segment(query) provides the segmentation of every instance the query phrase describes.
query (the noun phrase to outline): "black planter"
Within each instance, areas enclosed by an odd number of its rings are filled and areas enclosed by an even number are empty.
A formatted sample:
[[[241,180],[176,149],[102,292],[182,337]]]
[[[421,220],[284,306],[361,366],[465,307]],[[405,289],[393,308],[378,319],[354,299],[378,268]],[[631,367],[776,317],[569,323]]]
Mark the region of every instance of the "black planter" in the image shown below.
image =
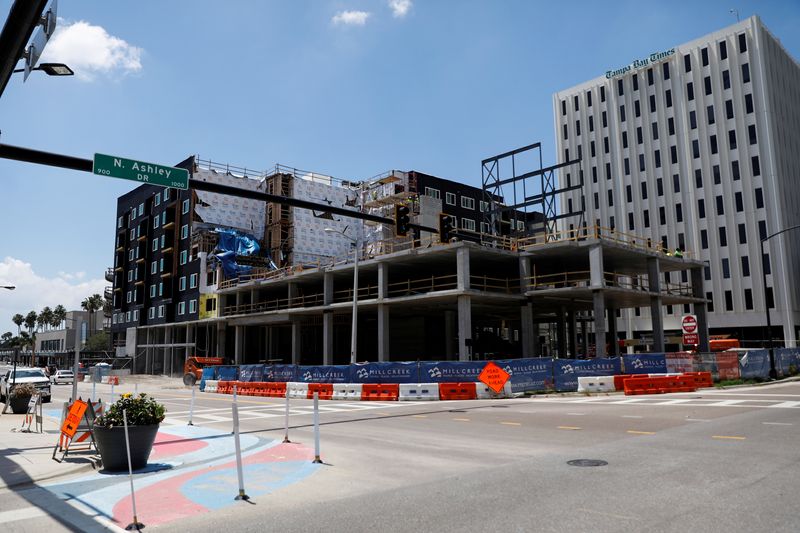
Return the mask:
[[[120,426],[109,428],[95,426],[93,431],[95,440],[104,468],[109,471],[127,471],[128,467],[124,427]],[[146,467],[158,430],[159,424],[144,426],[129,426],[128,431],[130,444],[131,464],[133,471]]]
[[[9,401],[13,414],[24,414],[27,412],[28,404],[30,400],[31,396],[27,395],[28,396],[16,396],[10,397]]]

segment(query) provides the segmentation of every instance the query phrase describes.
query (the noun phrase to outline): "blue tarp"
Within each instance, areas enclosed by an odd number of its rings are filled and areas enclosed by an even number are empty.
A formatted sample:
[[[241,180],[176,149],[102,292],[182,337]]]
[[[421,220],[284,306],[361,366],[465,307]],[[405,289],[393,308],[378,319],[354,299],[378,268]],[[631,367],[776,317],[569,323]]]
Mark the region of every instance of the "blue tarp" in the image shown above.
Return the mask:
[[[765,378],[769,378],[769,371],[770,367],[768,350],[750,350],[739,357],[740,375],[742,379]]]
[[[296,365],[291,365],[278,364],[274,365],[264,365],[264,381],[271,382],[286,382],[295,381],[296,377]]]
[[[259,382],[264,381],[263,376],[264,364],[259,364],[257,365],[240,365],[239,370],[239,381],[246,382]]]
[[[217,366],[217,379],[221,381],[234,381],[238,380],[238,366]]]
[[[484,362],[468,362],[441,361],[437,362],[420,362],[419,375],[419,382],[423,383],[474,382],[478,381],[478,375],[482,370],[486,363]]]
[[[222,264],[226,278],[236,278],[252,271],[252,267],[247,265],[239,265],[236,261],[236,256],[258,256],[260,252],[260,246],[254,236],[234,230],[228,229],[216,228],[215,231],[218,235],[218,243],[214,255]],[[270,261],[271,268],[276,268],[274,264]]]
[[[201,392],[203,392],[206,384],[206,380],[214,380],[216,375],[216,368],[218,367],[212,366],[204,367],[202,370],[201,378],[199,386]]]
[[[383,362],[379,363],[362,363],[350,366],[350,378],[352,383],[419,383],[418,363],[414,362]]]
[[[780,348],[774,350],[774,354],[775,358],[777,371],[780,376],[786,376],[791,375],[792,371],[796,372],[800,371],[800,348]]]
[[[599,359],[578,360],[570,359],[557,359],[553,361],[553,366],[555,381],[555,388],[560,391],[573,391],[578,389],[578,377],[591,376],[607,376],[621,373],[621,366],[619,358],[607,359]]]
[[[623,355],[624,374],[638,374],[661,373],[667,373],[666,359],[665,354],[635,354],[631,355]]]
[[[350,383],[350,365],[332,365],[330,366],[301,366],[297,367],[297,374],[296,379],[302,382],[317,383]]]
[[[494,361],[497,365],[510,374],[511,389],[513,393],[528,391],[536,391],[549,389],[553,389],[553,359],[549,358],[528,358],[524,359],[518,359],[502,360]]]

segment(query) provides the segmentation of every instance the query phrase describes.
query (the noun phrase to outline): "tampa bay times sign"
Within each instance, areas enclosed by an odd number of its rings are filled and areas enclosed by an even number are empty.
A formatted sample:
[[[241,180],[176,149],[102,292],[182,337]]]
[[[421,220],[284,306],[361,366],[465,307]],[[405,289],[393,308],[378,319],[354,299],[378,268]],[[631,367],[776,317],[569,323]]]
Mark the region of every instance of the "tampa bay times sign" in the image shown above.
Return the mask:
[[[651,66],[653,64],[669,58],[675,54],[675,48],[650,54],[649,57],[635,60],[630,64],[615,70],[609,70],[605,72],[605,77],[608,79],[614,78],[625,74],[629,72]]]

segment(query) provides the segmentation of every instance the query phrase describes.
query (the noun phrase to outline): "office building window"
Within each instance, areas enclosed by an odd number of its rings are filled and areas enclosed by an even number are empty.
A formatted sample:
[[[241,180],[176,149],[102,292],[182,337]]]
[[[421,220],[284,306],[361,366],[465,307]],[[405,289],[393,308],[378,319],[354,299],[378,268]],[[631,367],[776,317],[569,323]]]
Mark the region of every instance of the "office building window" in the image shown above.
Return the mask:
[[[712,90],[711,77],[707,75],[704,79],[704,94],[706,95],[710,95],[712,94]]]
[[[736,149],[737,145],[736,140],[736,134],[735,130],[729,130],[728,135],[729,133],[729,146],[731,150]]]
[[[181,265],[185,265],[188,261],[188,250],[184,250],[180,252],[180,263]]]
[[[711,135],[709,141],[710,150],[712,154],[717,154],[718,152],[718,148],[717,139],[716,135]]]
[[[744,223],[740,223],[739,225],[738,223],[739,243],[742,244],[746,244],[747,240],[746,226]]]
[[[678,162],[677,147],[673,145],[673,146],[670,147],[670,156],[671,164],[676,165]]]
[[[684,64],[685,72],[687,73],[691,71],[691,58],[690,54],[686,54],[685,56],[684,54]]]
[[[576,136],[580,136],[581,135],[580,122],[579,120],[576,120],[575,124],[576,130]]]
[[[673,107],[672,106],[672,99],[671,90],[669,89],[665,91],[665,104],[667,108]],[[665,63],[665,66],[669,65]]]
[[[661,161],[660,150],[655,150],[654,155],[654,159],[656,169],[661,167]]]
[[[640,105],[640,104],[639,100],[635,100],[637,101],[634,101],[634,109],[635,117],[637,117],[637,118],[641,116]]]
[[[645,209],[644,211],[643,209],[643,221],[645,229],[650,227],[649,210]]]
[[[722,268],[723,277],[724,279],[728,279],[730,278],[730,274],[729,259],[727,258],[722,258],[721,262]]]
[[[152,251],[156,251],[158,248],[158,238],[154,238],[152,242],[152,248],[151,246]]]
[[[676,220],[677,222],[681,222],[683,221],[682,210],[682,205],[679,203],[675,204]]]
[[[653,140],[658,140],[658,124],[654,121],[651,125],[652,135]]]
[[[753,145],[757,143],[756,129],[756,125],[749,125],[748,128],[749,144]]]
[[[701,169],[696,169],[695,172],[696,188],[703,188],[702,173]]]
[[[606,111],[603,111],[601,115],[602,123],[602,127],[605,128],[607,127],[607,115]]]
[[[155,197],[154,202],[155,206],[159,206],[161,203],[161,192],[160,192],[155,195]]]
[[[151,264],[151,274],[155,274],[158,270],[157,269],[158,266],[156,261],[153,261]]]
[[[648,85],[652,86],[654,83],[653,69],[651,68],[650,67],[647,71]]]
[[[722,73],[723,87],[724,90],[730,89],[731,84],[730,81],[730,75],[729,70],[725,69]]]
[[[432,188],[428,187],[425,187],[425,195],[433,198],[440,199],[440,191],[437,189]],[[568,155],[566,159],[567,161],[569,160]]]
[[[694,139],[693,141],[692,139],[692,150],[693,158],[697,160],[700,156],[699,145],[699,141],[698,139]]]
[[[475,222],[473,219],[463,218],[461,219],[462,225],[462,229],[468,230],[471,231],[475,231],[475,226],[476,228]]]
[[[754,155],[751,159],[752,175],[755,176],[760,176],[760,168],[759,157]]]
[[[647,199],[648,198],[647,187],[647,183],[645,182],[641,182],[641,196],[643,200]]]
[[[733,103],[732,100],[726,100],[725,104],[726,112],[726,118],[729,119],[733,119],[734,117]]]
[[[743,210],[743,199],[742,192],[736,192],[735,195],[735,207],[737,212],[742,212]]]
[[[620,96],[624,95],[624,91],[623,80],[621,79],[619,79],[617,83],[618,87],[618,95]]]
[[[182,214],[185,214],[189,212],[190,204],[190,199],[185,199],[182,204]]]
[[[712,168],[712,172],[713,176],[714,184],[719,185],[721,182],[721,176],[720,169],[719,165],[713,165]]]
[[[611,179],[611,167],[610,163],[606,163],[605,167],[605,171],[606,179],[609,180]]]
[[[593,183],[597,183],[597,169],[594,165],[592,168],[592,177]]]
[[[480,210],[481,212],[485,212],[489,210],[489,203],[485,201],[480,201]],[[568,172],[567,175],[567,187],[571,186],[571,176]]]
[[[151,319],[155,318],[155,314],[156,308],[154,307],[150,307],[148,310],[148,318]]]
[[[649,100],[649,106],[651,114],[656,112],[656,102],[655,95],[650,95]]]
[[[630,167],[629,158],[625,157],[623,161],[624,167],[624,172],[626,176],[629,175],[630,175]]]
[[[715,118],[714,109],[713,105],[709,105],[707,108],[707,120],[709,125],[711,125],[715,124]]]
[[[456,196],[454,193],[446,192],[445,199],[447,205],[451,205],[454,206],[456,205]],[[565,126],[565,140],[566,138],[566,124]]]
[[[695,130],[697,127],[696,112],[693,110],[689,112],[690,125],[690,129]]]
[[[714,312],[713,301],[713,293],[709,292],[706,292],[706,300],[708,301],[707,306],[707,310],[710,314]]]
[[[595,211],[599,209],[599,195],[596,191],[593,195],[594,207]]]
[[[181,228],[181,239],[185,239],[188,238],[188,223],[187,225],[183,225]]]
[[[761,188],[756,188],[754,192],[755,192],[755,200],[756,208],[760,209],[764,207],[763,194],[763,189]]]
[[[181,276],[179,279],[179,291],[185,291],[186,289],[186,276]]]
[[[705,218],[705,208],[704,199],[698,199],[698,217],[701,219]]]
[[[633,202],[632,201],[632,186],[630,185],[626,185],[626,201],[629,203]]]
[[[727,50],[726,41],[720,41],[719,46],[720,60],[724,60],[727,59]]]
[[[752,94],[746,94],[745,97],[745,103],[746,113],[749,114],[753,113],[753,103]]]
[[[733,306],[732,291],[726,289],[725,294],[725,307],[726,311],[733,311]]]
[[[594,127],[593,116],[589,116],[588,122],[589,124],[589,131],[592,132],[594,131]]]
[[[567,114],[566,101],[567,100],[562,100],[561,103],[562,115],[566,115]]]
[[[724,215],[724,207],[723,198],[721,195],[717,195],[719,196],[716,196],[716,214],[719,216]]]
[[[659,210],[659,219],[660,225],[664,225],[666,224],[666,220],[665,207],[660,205]]]
[[[688,101],[692,101],[694,100],[694,96],[693,83],[688,81],[687,86],[687,99]]]
[[[637,137],[637,144],[643,144],[643,140],[642,129],[641,127],[637,127],[636,131]]]
[[[126,301],[127,303],[131,303],[132,299],[132,293],[131,291],[127,291],[126,296]]]
[[[749,65],[748,63],[744,63],[743,65],[742,63],[742,83],[746,83],[750,82],[750,76]]]
[[[185,302],[180,302],[178,305],[178,314],[180,315],[184,315],[185,313]]]
[[[191,314],[196,313],[197,309],[197,300],[194,299],[189,301],[189,313]]]
[[[600,94],[601,102],[605,102],[606,99],[605,94],[605,88],[606,87],[602,86],[600,88]]]
[[[753,310],[753,300],[752,289],[748,288],[744,289],[744,297],[745,309],[748,310]]]
[[[726,247],[727,245],[727,238],[726,227],[722,226],[718,228],[719,238],[719,243],[721,247]]]
[[[163,272],[165,263],[164,258],[161,258],[159,261],[159,272]]]
[[[625,113],[625,109],[624,105],[621,105],[619,108],[620,120],[621,122],[625,122],[626,118]]]
[[[563,139],[566,140],[568,139],[568,129],[567,124],[563,124],[562,130],[563,132]]]
[[[461,207],[467,209],[474,210],[475,208],[475,202],[474,198],[463,196],[461,196]]]
[[[628,230],[634,230],[634,220],[633,213],[628,213]]]
[[[159,318],[163,318],[165,315],[165,304],[164,306],[163,304],[158,307],[158,316]]]
[[[587,102],[587,106],[591,107],[592,105],[592,95],[591,91],[587,91],[586,94]]]
[[[738,35],[739,51],[741,53],[743,53],[747,51],[746,37],[746,33],[742,33]]]
[[[764,240],[767,236],[767,230],[766,221],[762,220],[758,221],[759,234],[759,238],[760,240]]]
[[[733,161],[731,162],[732,170],[732,177],[734,181],[740,180],[740,173],[739,162],[737,161]]]
[[[673,177],[673,189],[675,193],[676,193],[680,192],[680,179],[678,174],[674,174]]]
[[[604,137],[604,153],[608,154],[610,152],[609,139],[608,137]]]
[[[639,157],[639,170],[640,172],[644,172],[645,170],[645,159],[643,154],[640,154]]]
[[[657,194],[659,197],[663,196],[663,183],[662,178],[657,178],[656,182],[657,188]]]
[[[198,274],[194,273],[195,274],[191,274],[189,280],[189,284],[190,288],[196,288],[198,284]]]
[[[480,225],[481,229],[481,233],[488,234],[490,233],[490,228],[489,224],[485,222],[481,222]]]
[[[577,111],[579,110],[579,98],[576,94],[574,97],[574,110]]]
[[[675,130],[674,121],[673,117],[669,117],[668,120],[668,134],[671,136],[675,134]]]
[[[608,191],[607,189],[607,195],[608,205],[609,207],[613,207],[613,190],[609,189]]]
[[[163,289],[164,285],[163,282],[159,282],[158,287],[158,294],[159,296],[163,296],[164,292]]]
[[[701,62],[703,67],[708,66],[709,62],[708,57],[708,51],[705,47],[701,49]]]
[[[156,285],[154,284],[153,283],[150,287],[150,297],[151,299],[156,297]]]

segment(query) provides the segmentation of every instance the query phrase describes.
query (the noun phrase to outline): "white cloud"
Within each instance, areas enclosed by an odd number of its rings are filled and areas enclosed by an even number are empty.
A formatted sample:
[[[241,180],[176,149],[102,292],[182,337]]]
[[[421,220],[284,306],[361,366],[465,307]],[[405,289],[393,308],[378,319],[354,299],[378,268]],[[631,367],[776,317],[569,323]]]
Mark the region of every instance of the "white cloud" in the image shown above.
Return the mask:
[[[92,81],[98,73],[109,75],[136,73],[142,69],[141,59],[142,49],[108,33],[103,27],[80,21],[65,25],[59,19],[59,26],[45,49],[42,59],[43,62],[64,62],[73,69],[77,77],[85,81]]]
[[[17,313],[25,315],[32,310],[39,312],[45,305],[53,308],[60,304],[68,310],[79,310],[81,301],[88,296],[97,293],[102,295],[104,289],[109,283],[103,279],[85,279],[85,272],[70,273],[60,272],[53,278],[44,277],[36,273],[31,264],[12,257],[6,257],[0,264],[0,285],[13,285],[17,288],[12,291],[0,289],[0,334],[9,331],[16,334],[17,328],[10,318]]]
[[[336,14],[332,19],[333,24],[338,25],[343,25],[364,26],[371,14],[369,12],[359,11],[343,11]]]
[[[412,6],[412,0],[389,0],[388,3],[390,7],[395,18],[402,18],[406,16]]]

